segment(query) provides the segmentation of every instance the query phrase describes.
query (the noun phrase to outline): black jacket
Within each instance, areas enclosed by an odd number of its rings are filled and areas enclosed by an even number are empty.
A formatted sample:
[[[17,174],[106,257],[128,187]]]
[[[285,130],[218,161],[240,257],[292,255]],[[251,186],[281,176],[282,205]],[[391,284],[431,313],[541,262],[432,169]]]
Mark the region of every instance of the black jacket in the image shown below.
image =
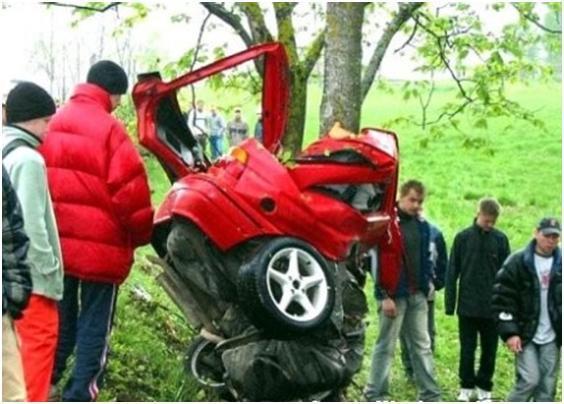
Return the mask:
[[[27,253],[29,246],[29,240],[24,230],[22,212],[15,192],[10,181],[10,177],[2,164],[2,314],[8,313],[15,319],[20,318],[22,312],[28,303],[32,288],[32,283],[29,266],[26,260]]]
[[[429,222],[430,230],[430,242],[431,260],[433,264],[433,282],[435,290],[441,290],[445,285],[445,278],[448,265],[448,255],[446,243],[443,234],[438,227]]]
[[[534,254],[536,242],[534,239],[526,248],[517,252],[510,257],[496,277],[492,302],[492,306],[496,320],[499,335],[505,342],[510,336],[520,335],[523,345],[531,341],[535,335],[539,320],[540,312],[540,286],[534,264]],[[559,248],[554,251],[548,291],[548,311],[552,326],[556,334],[556,343],[561,347],[562,305],[562,288],[561,284],[562,270],[561,252]]]
[[[491,297],[495,276],[510,253],[509,242],[505,234],[495,228],[488,232],[481,229],[474,221],[474,224],[456,235],[451,251],[446,277],[445,292],[445,313],[451,315],[456,311],[458,315],[482,318],[492,318],[491,303]]]

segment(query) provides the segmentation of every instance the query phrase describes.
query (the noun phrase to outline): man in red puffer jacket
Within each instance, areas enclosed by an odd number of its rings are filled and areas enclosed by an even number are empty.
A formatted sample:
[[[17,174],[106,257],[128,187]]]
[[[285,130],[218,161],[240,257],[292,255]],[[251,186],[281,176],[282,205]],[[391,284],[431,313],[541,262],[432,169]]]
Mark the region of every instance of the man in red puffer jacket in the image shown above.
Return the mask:
[[[48,134],[41,148],[48,170],[48,179],[58,226],[65,267],[64,294],[60,306],[60,334],[52,382],[55,386],[65,371],[67,360],[76,346],[75,366],[62,394],[62,401],[91,401],[96,399],[107,359],[109,336],[112,325],[118,287],[127,277],[132,266],[134,249],[150,241],[153,213],[146,173],[141,158],[120,122],[110,114],[120,103],[121,96],[126,93],[128,85],[127,76],[120,66],[110,61],[99,61],[90,68],[86,83],[78,85],[68,103],[58,111],[51,121]]]

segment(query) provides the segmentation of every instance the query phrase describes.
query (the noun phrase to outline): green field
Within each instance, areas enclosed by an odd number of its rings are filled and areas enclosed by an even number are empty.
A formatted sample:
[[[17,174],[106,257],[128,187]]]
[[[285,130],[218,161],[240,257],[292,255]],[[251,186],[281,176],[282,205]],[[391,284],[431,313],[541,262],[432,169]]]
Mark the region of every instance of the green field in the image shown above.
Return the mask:
[[[561,216],[562,197],[561,144],[561,83],[551,83],[527,87],[519,85],[510,89],[511,96],[532,110],[546,125],[546,130],[540,130],[527,123],[515,121],[513,129],[503,131],[509,122],[507,118],[491,120],[488,129],[475,129],[467,116],[461,118],[461,128],[467,136],[484,140],[486,146],[481,148],[463,148],[464,135],[453,131],[438,139],[432,139],[425,148],[420,145],[428,136],[415,126],[400,125],[392,128],[399,135],[401,160],[400,176],[402,181],[412,177],[422,180],[429,190],[425,206],[426,215],[442,229],[449,245],[457,231],[469,225],[472,221],[478,199],[485,195],[497,197],[504,208],[497,226],[508,234],[513,251],[520,248],[530,239],[534,227],[539,218],[545,215]],[[154,281],[156,270],[145,262],[144,255],[154,253],[149,246],[137,251],[137,262],[128,281],[122,287],[115,330],[112,339],[113,349],[106,381],[107,387],[100,398],[104,400],[137,401],[194,401],[210,399],[203,392],[186,383],[182,375],[182,352],[191,333],[177,311]],[[443,295],[440,291],[437,296],[437,334],[436,372],[445,400],[454,401],[458,388],[458,340],[456,318],[444,316]],[[365,102],[362,114],[362,126],[380,127],[394,118],[418,113],[417,101],[403,101],[400,92],[388,94],[373,90]],[[513,358],[500,344],[493,395],[496,400],[504,400],[513,382]],[[405,380],[397,354],[390,382],[393,401],[415,401],[415,388]],[[377,332],[377,319],[374,308],[371,284],[365,290],[372,305],[364,365],[355,385],[363,386],[370,366],[370,356]],[[305,143],[318,137],[317,121],[321,91],[312,85],[309,99]],[[155,160],[147,159],[147,165],[153,191],[153,202],[157,205],[170,185]],[[131,289],[139,285],[150,293],[152,300],[146,303],[132,298]],[[455,93],[451,87],[438,87],[436,97],[439,103],[451,99]],[[251,121],[257,104],[248,101],[244,106],[245,116]],[[346,397],[352,401],[362,399],[359,388],[352,386]],[[222,98],[234,105],[240,101],[222,93]],[[562,397],[560,382],[558,398]]]

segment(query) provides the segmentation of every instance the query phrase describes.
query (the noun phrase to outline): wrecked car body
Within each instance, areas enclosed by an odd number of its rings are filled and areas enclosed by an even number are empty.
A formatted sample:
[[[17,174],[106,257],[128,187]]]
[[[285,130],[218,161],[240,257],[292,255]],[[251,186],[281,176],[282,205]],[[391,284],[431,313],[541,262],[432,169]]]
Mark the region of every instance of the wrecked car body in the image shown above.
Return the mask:
[[[271,43],[256,46],[165,83],[158,74],[142,75],[133,92],[137,112],[140,142],[158,158],[174,185],[157,211],[152,244],[159,255],[157,260],[164,269],[158,280],[192,326],[200,331],[200,336],[190,343],[186,357],[186,369],[190,375],[225,399],[261,401],[337,399],[360,368],[364,346],[364,317],[368,309],[363,289],[366,274],[361,264],[367,252],[375,248],[380,250],[378,267],[385,269],[399,256],[399,235],[394,208],[398,171],[398,151],[396,135],[380,129],[363,129],[360,134],[352,134],[337,126],[288,163],[282,163],[277,158],[285,128],[288,102],[287,58],[282,44]],[[249,138],[212,164],[189,131],[178,104],[177,91],[181,88],[259,57],[264,69],[262,103],[264,144]],[[397,282],[397,274],[388,270],[377,275],[382,283],[391,285]]]

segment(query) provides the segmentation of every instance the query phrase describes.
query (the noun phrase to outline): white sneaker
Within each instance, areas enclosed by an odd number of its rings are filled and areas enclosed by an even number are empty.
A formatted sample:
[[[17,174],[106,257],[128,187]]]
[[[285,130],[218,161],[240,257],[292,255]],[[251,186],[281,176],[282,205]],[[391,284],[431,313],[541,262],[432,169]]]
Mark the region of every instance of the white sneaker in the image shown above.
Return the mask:
[[[457,401],[465,402],[469,402],[471,399],[472,394],[473,396],[474,390],[474,389],[461,388],[460,391],[460,392],[457,398]]]
[[[484,390],[480,388],[477,388],[477,400],[480,401],[486,402],[490,402],[492,401],[491,396],[491,392],[489,391]]]

